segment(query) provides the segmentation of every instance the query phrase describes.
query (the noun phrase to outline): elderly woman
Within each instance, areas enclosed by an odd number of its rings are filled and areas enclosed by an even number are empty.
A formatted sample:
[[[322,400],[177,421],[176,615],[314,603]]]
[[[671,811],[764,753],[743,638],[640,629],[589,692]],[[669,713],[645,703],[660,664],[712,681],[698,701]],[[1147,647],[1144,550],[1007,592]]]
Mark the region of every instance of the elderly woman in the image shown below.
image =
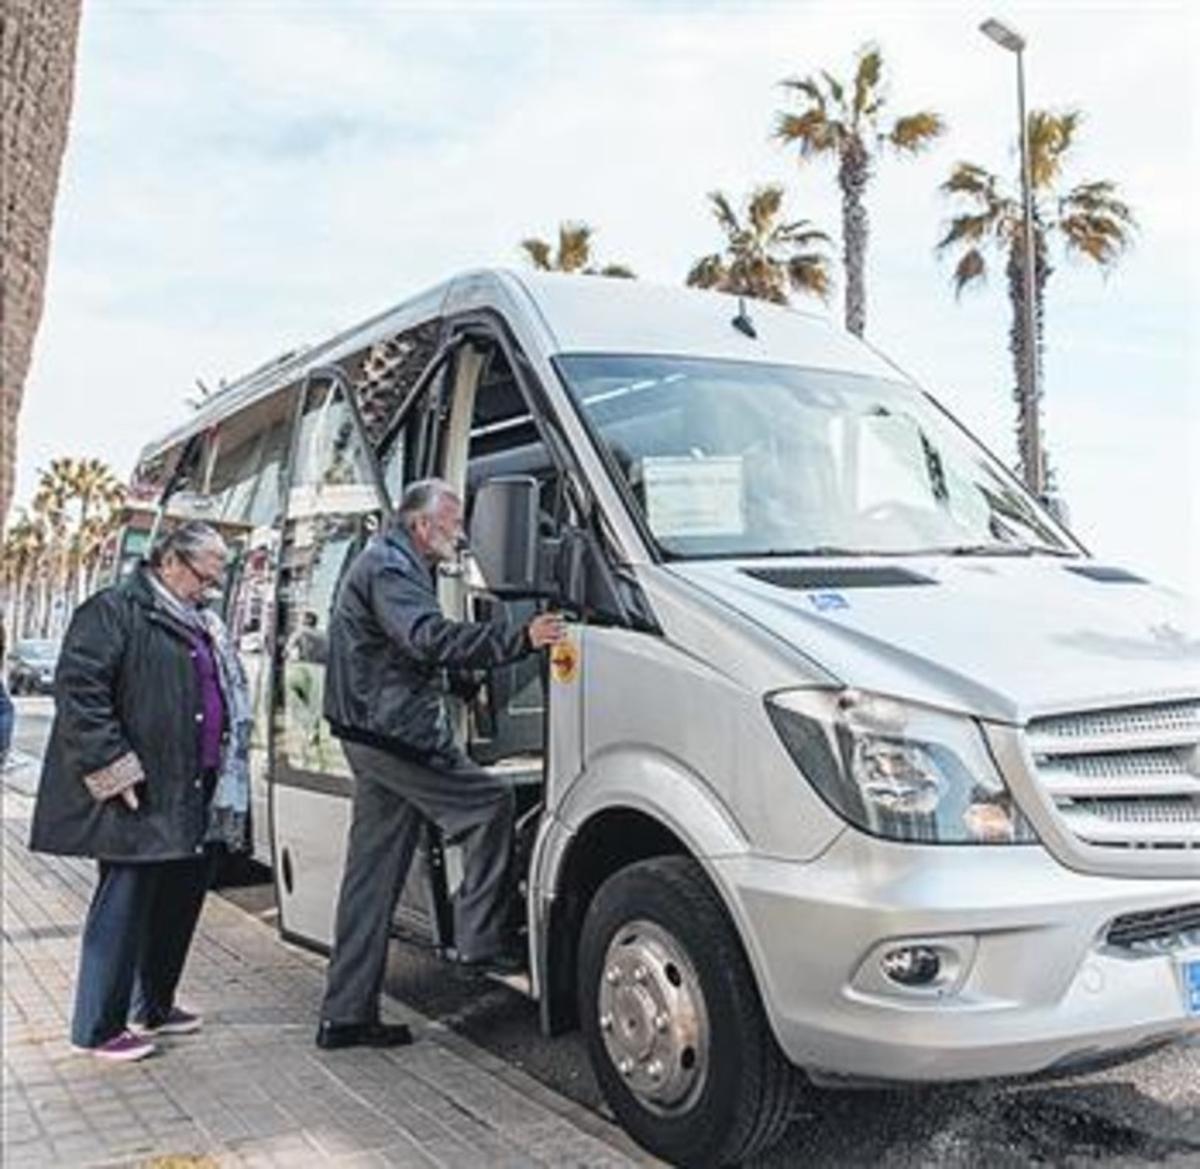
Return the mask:
[[[138,1060],[154,1052],[153,1035],[191,1033],[201,1027],[200,1017],[176,1004],[175,994],[209,881],[215,847],[245,848],[249,789],[246,755],[250,711],[243,676],[219,618],[203,606],[207,595],[219,588],[228,553],[219,533],[203,523],[186,523],[159,540],[148,559],[130,578],[91,597],[74,615],[63,644],[55,681],[56,712],[37,796],[30,847],[36,851],[97,858],[100,872],[83,934],[71,1039],[76,1048],[108,1061]]]

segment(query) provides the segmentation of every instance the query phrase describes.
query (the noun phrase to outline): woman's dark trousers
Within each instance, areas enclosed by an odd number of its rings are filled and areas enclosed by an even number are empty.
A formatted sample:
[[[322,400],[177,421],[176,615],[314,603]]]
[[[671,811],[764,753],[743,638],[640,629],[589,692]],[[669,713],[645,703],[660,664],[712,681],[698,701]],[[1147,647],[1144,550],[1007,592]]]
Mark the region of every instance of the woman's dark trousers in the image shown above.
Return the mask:
[[[174,996],[213,870],[213,858],[207,855],[193,859],[139,863],[99,863],[99,878],[84,926],[71,1038],[74,1045],[85,1048],[98,1047],[124,1030],[130,1017],[152,1024],[163,1021],[174,1005]]]

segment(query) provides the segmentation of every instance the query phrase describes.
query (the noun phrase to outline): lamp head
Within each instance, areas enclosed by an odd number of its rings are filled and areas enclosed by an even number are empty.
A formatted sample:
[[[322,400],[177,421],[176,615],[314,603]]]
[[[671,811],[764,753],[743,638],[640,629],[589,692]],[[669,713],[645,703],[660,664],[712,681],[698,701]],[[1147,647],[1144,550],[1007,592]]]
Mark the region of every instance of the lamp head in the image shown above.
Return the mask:
[[[1025,39],[1016,31],[1009,26],[991,17],[980,25],[980,30],[991,40],[1007,50],[1019,53],[1025,48]]]

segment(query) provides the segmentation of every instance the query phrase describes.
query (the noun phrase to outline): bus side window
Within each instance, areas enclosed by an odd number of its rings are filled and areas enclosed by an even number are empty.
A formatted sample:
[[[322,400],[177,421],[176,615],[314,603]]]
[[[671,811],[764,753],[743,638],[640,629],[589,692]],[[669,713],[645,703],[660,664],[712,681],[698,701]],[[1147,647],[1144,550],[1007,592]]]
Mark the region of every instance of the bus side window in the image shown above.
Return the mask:
[[[311,386],[300,422],[281,557],[278,666],[282,675],[275,700],[283,706],[276,718],[277,747],[291,769],[316,775],[349,774],[341,749],[322,716],[328,628],[338,585],[349,563],[380,524],[380,507],[369,454],[355,428],[350,408],[340,391],[325,383]]]

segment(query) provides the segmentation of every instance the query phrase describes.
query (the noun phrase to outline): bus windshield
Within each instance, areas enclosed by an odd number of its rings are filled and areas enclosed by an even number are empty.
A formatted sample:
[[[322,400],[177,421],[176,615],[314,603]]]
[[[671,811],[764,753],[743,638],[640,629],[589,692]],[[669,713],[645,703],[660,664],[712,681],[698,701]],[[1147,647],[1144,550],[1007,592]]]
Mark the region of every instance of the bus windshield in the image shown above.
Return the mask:
[[[662,554],[670,557],[794,555],[1009,554],[1047,553],[1071,556],[1080,551],[1020,484],[919,390],[903,382],[843,373],[730,361],[638,356],[576,355],[559,357],[558,366],[574,400],[589,421]]]

